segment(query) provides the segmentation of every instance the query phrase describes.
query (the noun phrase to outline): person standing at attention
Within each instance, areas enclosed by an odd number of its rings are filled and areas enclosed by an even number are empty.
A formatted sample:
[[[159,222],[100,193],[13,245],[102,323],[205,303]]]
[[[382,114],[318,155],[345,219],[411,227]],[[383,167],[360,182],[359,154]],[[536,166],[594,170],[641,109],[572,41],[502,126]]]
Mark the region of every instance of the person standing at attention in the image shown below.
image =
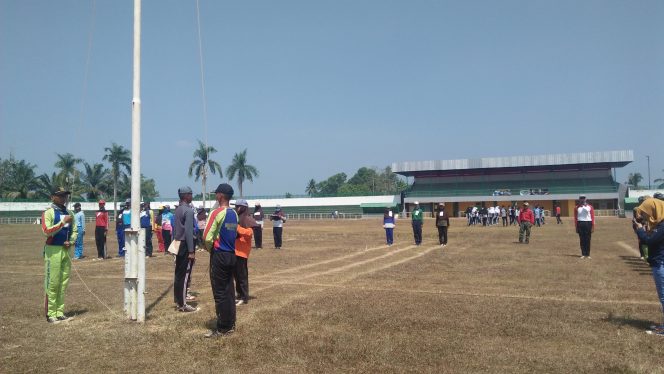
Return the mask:
[[[118,257],[124,257],[125,251],[125,228],[123,218],[124,205],[121,205],[121,210],[117,217],[115,217],[116,223],[116,233],[118,244]]]
[[[557,223],[558,224],[562,224],[561,215],[561,207],[558,205],[556,205],[555,210],[556,217]]]
[[[449,224],[450,226],[449,215],[445,211],[445,204],[441,202],[438,206],[438,209],[436,213],[436,225],[438,230],[439,244],[443,247],[447,246],[448,234],[447,236]]]
[[[153,227],[153,231],[157,237],[158,245],[158,251],[164,253],[165,249],[164,241],[162,233],[162,216],[164,207],[163,205],[158,207],[157,213],[154,217]]]
[[[533,211],[529,209],[529,203],[524,201],[522,208],[520,209],[517,221],[518,221],[520,229],[519,232],[519,243],[523,243],[525,239],[525,244],[529,244],[529,240],[531,232],[531,228],[535,222]]]
[[[152,231],[154,223],[154,218],[152,210],[150,208],[150,202],[145,202],[141,204],[140,220],[140,224],[141,228],[145,229],[145,249],[146,257],[153,257]]]
[[[174,290],[174,296],[179,312],[194,312],[199,309],[191,306],[186,303],[186,291],[189,279],[195,258],[196,249],[194,239],[194,211],[190,204],[193,198],[193,193],[190,187],[182,187],[178,189],[179,203],[175,213],[174,240],[180,241],[179,249],[175,259]]]
[[[262,235],[264,223],[264,215],[262,207],[260,202],[256,202],[254,208],[253,217],[257,225],[253,229],[254,238],[255,242],[255,246],[257,249],[262,248]]]
[[[233,285],[233,274],[237,259],[235,253],[237,235],[238,219],[237,213],[231,208],[229,204],[234,192],[230,185],[224,183],[219,185],[215,191],[218,207],[211,212],[204,234],[206,248],[210,253],[210,278],[216,313],[216,327],[204,336],[208,338],[215,338],[232,333],[235,329],[236,317],[235,291]]]
[[[84,257],[83,253],[84,249],[83,246],[83,242],[85,231],[85,216],[81,209],[81,205],[78,201],[74,205],[74,210],[75,212],[74,217],[76,226],[78,231],[78,235],[75,244],[74,259],[76,260],[80,259]]]
[[[174,217],[170,210],[170,206],[166,205],[162,214],[162,223],[161,221],[162,234],[164,242],[164,246],[167,251],[173,239],[173,235]]]
[[[576,207],[574,213],[574,219],[576,231],[579,236],[581,251],[581,259],[591,259],[590,255],[591,237],[595,227],[595,218],[593,206],[588,203],[584,194],[579,197],[579,203]]]
[[[109,221],[108,213],[105,209],[105,200],[101,199],[98,203],[99,209],[96,213],[95,222],[95,242],[98,254],[97,259],[102,260],[106,258],[106,243]]]
[[[391,208],[385,208],[384,213],[383,222],[383,226],[385,230],[386,234],[386,242],[388,246],[392,246],[394,239],[394,231],[396,220],[394,213]]]
[[[64,299],[69,280],[69,276],[71,268],[71,258],[69,252],[72,242],[76,241],[78,234],[73,215],[66,208],[66,201],[71,192],[61,189],[52,192],[51,196],[52,204],[42,215],[42,231],[47,237],[43,252],[45,264],[45,310],[47,323],[57,323],[69,320],[64,314]]]
[[[413,211],[411,213],[412,223],[412,227],[414,236],[415,244],[417,246],[421,245],[422,239],[422,234],[423,214],[423,210],[421,209],[418,201],[416,201]]]
[[[242,199],[237,199],[235,205],[235,209],[238,216],[239,224],[237,227],[236,248],[235,246],[236,264],[234,274],[236,290],[236,306],[247,304],[249,300],[248,265],[248,259],[251,249],[253,232],[253,228],[257,225],[256,222],[249,213],[248,201]]]
[[[275,211],[271,216],[271,220],[273,221],[273,231],[274,243],[275,249],[281,249],[282,245],[283,233],[283,225],[286,221],[286,218],[280,205],[277,205]]]

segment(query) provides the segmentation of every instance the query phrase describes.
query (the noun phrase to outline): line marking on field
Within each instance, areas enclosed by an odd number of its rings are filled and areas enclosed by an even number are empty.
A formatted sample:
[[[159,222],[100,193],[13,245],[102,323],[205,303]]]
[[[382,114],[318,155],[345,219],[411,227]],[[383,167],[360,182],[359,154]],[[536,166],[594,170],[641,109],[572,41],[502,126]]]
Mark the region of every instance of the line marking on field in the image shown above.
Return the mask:
[[[386,245],[376,247],[368,248],[364,250],[339,257],[334,258],[317,262],[294,267],[265,274],[259,275],[254,278],[260,278],[269,277],[275,275],[282,274],[305,269],[334,262],[340,261],[351,258],[359,256],[376,250],[388,248],[389,247]]]
[[[605,300],[597,299],[567,298],[540,296],[505,294],[495,294],[471,292],[450,291],[436,290],[422,290],[375,287],[364,287],[360,286],[353,289],[357,291],[386,292],[417,293],[431,295],[465,296],[476,297],[501,298],[513,299],[534,300],[579,303],[612,304],[647,305],[659,305],[659,302],[651,301],[625,300]],[[289,285],[304,286],[347,289],[347,285],[344,285],[343,282],[331,283],[297,282],[283,282],[278,285]],[[268,283],[265,281],[257,281],[257,283]]]
[[[633,246],[631,246],[622,241],[615,242],[615,243],[624,249],[625,249],[633,254],[637,255],[637,257],[640,257],[640,255],[639,251],[633,248]]]
[[[322,271],[306,274],[297,278],[300,280],[307,279],[329,274],[338,272],[350,269],[383,259],[408,250],[416,246],[412,245],[382,255],[358,262]],[[387,268],[395,265],[390,264],[400,264],[409,261],[422,255],[438,247],[431,247],[424,251],[423,253],[400,260],[395,261],[385,265],[380,268]],[[270,285],[256,290],[255,292],[260,292],[270,288],[272,288],[281,284],[288,284],[287,279],[282,281],[277,281],[270,283]]]

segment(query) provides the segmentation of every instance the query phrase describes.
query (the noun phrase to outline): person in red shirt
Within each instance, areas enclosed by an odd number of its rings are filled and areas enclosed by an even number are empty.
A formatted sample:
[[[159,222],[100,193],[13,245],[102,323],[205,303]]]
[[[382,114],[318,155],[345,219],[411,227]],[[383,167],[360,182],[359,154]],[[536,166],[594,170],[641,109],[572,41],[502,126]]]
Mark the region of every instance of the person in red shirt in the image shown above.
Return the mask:
[[[237,228],[237,235],[235,245],[236,264],[234,274],[236,290],[236,305],[240,305],[247,304],[249,299],[248,270],[248,258],[250,253],[253,233],[253,229],[257,224],[253,217],[249,214],[247,201],[243,199],[238,199],[235,204],[235,208],[239,219],[239,224]]]
[[[557,222],[557,224],[562,224],[561,215],[561,207],[558,205],[556,205],[555,210]]]
[[[529,209],[529,202],[524,202],[517,219],[520,227],[519,232],[519,243],[524,243],[524,234],[525,236],[525,243],[529,245],[529,240],[531,232],[531,228],[535,221],[533,211]]]
[[[96,224],[95,231],[95,241],[98,253],[98,259],[102,260],[106,258],[106,239],[108,230],[108,226],[109,222],[108,213],[105,209],[105,200],[102,199],[98,201],[99,209],[96,213],[96,217],[95,220]]]

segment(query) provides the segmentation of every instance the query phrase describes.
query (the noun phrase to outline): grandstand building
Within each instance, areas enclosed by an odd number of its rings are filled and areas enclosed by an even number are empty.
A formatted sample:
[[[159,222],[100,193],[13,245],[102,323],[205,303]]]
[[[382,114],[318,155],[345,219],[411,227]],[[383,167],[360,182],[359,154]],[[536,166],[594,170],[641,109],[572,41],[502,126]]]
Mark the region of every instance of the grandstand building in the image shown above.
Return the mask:
[[[414,181],[405,192],[403,198],[406,209],[410,213],[414,201],[419,201],[425,211],[431,211],[438,202],[446,202],[448,211],[461,216],[468,206],[481,206],[512,205],[527,201],[533,206],[538,204],[551,213],[554,205],[560,205],[562,216],[571,216],[579,195],[584,194],[599,213],[609,214],[622,209],[627,188],[613,179],[612,170],[625,166],[634,160],[633,150],[593,152],[449,160],[396,162],[392,164],[393,172],[408,177],[413,177]]]

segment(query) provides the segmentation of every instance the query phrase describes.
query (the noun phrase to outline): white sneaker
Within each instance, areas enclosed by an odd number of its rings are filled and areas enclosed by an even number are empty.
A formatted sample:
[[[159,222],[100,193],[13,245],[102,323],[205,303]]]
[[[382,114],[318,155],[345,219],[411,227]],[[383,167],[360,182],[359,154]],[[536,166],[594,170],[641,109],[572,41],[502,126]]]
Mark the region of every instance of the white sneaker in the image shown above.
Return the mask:
[[[236,306],[238,306],[242,305],[247,304],[243,299],[238,299],[240,300],[236,300]]]

